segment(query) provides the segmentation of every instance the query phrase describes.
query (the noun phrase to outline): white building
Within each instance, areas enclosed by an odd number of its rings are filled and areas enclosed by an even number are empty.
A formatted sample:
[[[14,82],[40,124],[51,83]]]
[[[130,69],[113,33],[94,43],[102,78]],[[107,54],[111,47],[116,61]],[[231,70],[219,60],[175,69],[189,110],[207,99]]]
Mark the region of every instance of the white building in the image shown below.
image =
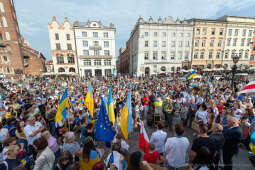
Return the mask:
[[[251,56],[251,44],[255,29],[255,17],[246,17],[228,16],[224,16],[220,18],[219,19],[219,20],[223,20],[227,22],[227,28],[225,44],[224,50],[223,61],[222,65],[226,68],[230,69],[233,65],[232,58],[232,56],[237,55],[240,57],[238,64],[244,66],[241,68],[246,68],[251,64],[249,64]]]
[[[78,64],[80,76],[84,77],[91,76],[105,76],[113,74],[115,70],[115,32],[116,30],[113,24],[110,24],[110,26],[105,26],[101,24],[101,22],[94,21],[90,21],[83,23],[76,21],[74,24],[74,30],[76,42],[78,60]]]
[[[191,61],[192,46],[193,30],[193,23],[188,24],[186,21],[180,21],[178,18],[175,22],[172,17],[168,17],[163,20],[160,17],[156,22],[151,18],[147,21],[145,21],[140,17],[137,22],[134,29],[131,34],[130,41],[130,64],[129,73],[138,76],[153,74],[166,73],[176,71],[181,69],[184,62]]]
[[[69,74],[78,73],[77,61],[75,44],[75,40],[73,28],[72,24],[68,21],[68,17],[67,19],[66,17],[63,24],[59,24],[55,16],[52,19],[51,23],[48,24],[48,28],[51,47],[52,56],[54,71],[54,73],[62,73]]]

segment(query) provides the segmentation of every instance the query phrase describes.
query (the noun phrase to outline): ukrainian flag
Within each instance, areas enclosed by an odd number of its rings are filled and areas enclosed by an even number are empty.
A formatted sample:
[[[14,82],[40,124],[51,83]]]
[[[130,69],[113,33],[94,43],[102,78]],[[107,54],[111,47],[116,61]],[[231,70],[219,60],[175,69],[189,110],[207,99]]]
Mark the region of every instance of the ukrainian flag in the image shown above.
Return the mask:
[[[25,165],[29,162],[29,158],[27,157],[25,157],[25,158],[21,160],[21,162],[24,166]]]
[[[108,100],[108,112],[110,121],[113,123],[115,122],[115,118],[114,107],[112,99],[112,88],[110,85]]]
[[[61,122],[61,121],[64,117],[66,120],[67,115],[66,112],[66,108],[69,107],[68,91],[67,88],[66,88],[59,103],[57,112],[55,118],[55,120],[57,123]]]
[[[186,78],[188,80],[189,80],[195,77],[196,75],[196,71],[193,71],[187,75]]]
[[[87,108],[89,111],[91,115],[91,117],[94,117],[94,107],[93,96],[92,85],[90,84],[88,91],[85,98],[84,104]]]

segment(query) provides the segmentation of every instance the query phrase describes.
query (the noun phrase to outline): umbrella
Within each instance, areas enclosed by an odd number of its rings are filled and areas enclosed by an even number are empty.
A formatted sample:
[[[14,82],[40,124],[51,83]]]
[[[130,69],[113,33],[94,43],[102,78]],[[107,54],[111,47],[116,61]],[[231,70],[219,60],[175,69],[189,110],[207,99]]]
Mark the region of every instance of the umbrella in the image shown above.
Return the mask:
[[[239,93],[240,94],[245,93],[243,94],[248,93],[254,93],[255,91],[255,81],[253,81],[249,83],[242,89],[241,90]]]

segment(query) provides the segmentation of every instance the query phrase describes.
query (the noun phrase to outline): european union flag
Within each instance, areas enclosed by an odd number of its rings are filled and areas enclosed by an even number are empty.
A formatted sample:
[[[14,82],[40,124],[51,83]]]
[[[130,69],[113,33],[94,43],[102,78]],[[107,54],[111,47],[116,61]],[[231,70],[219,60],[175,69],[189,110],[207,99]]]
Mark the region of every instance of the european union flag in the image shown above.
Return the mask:
[[[102,98],[99,114],[98,119],[96,124],[96,128],[95,139],[102,141],[109,142],[111,142],[113,139],[116,132],[113,130],[112,129],[110,121],[107,113],[106,110],[105,104],[103,99]]]

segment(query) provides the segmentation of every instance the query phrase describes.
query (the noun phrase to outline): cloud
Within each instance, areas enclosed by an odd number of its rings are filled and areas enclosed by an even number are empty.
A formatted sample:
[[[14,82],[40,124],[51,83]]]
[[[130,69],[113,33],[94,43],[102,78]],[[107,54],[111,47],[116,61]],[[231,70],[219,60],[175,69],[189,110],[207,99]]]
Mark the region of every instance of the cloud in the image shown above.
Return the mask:
[[[232,11],[241,11],[255,4],[255,0],[127,0],[52,0],[45,0],[41,1],[29,0],[23,0],[21,1],[16,1],[16,10],[19,21],[21,31],[24,37],[29,37],[29,41],[31,44],[44,50],[49,48],[49,42],[47,25],[51,20],[52,16],[57,16],[58,21],[62,23],[65,16],[69,17],[72,22],[75,20],[83,21],[92,20],[100,20],[103,24],[108,25],[112,22],[114,23],[117,29],[116,36],[116,52],[120,46],[124,46],[139,16],[143,17],[147,20],[151,16],[156,20],[159,16],[163,17],[170,16],[182,18],[215,18],[224,11],[228,13]],[[49,58],[50,54],[50,49],[47,51],[43,51]]]

